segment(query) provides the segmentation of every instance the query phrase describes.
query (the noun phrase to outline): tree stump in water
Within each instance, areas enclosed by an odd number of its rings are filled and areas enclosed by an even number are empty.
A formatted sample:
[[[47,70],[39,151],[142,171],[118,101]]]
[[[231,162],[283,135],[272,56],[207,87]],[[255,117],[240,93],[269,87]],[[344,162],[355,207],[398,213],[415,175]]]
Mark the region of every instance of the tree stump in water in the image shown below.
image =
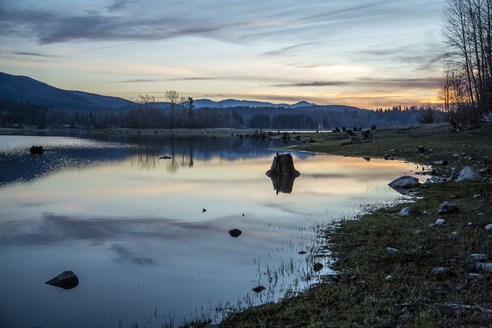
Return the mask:
[[[278,194],[279,192],[286,193],[291,193],[293,188],[294,179],[301,174],[294,168],[293,160],[291,154],[283,154],[281,155],[277,153],[273,160],[272,164],[271,169],[266,172],[266,175],[271,178],[274,188]]]

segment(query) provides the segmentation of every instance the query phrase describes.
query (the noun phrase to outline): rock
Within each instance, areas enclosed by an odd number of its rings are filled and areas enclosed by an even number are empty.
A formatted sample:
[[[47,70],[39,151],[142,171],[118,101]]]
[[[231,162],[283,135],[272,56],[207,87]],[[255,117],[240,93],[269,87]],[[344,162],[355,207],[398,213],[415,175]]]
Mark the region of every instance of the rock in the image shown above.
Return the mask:
[[[440,160],[442,161],[435,161],[434,164],[435,165],[443,166],[448,165],[448,162],[446,161]]]
[[[487,255],[486,254],[482,254],[474,253],[476,254],[471,254],[471,259],[475,261],[487,261],[488,259]]]
[[[448,272],[449,270],[448,268],[442,267],[436,267],[432,269],[431,273],[435,275],[442,275]]]
[[[65,271],[59,275],[45,283],[51,285],[56,286],[62,288],[66,290],[71,289],[77,286],[79,282],[78,277],[72,272],[74,271],[68,270],[70,271]]]
[[[169,156],[165,155],[166,156],[160,156],[159,159],[170,159],[173,157]]]
[[[208,324],[203,328],[219,328],[219,326],[215,324],[210,324],[212,323]]]
[[[434,223],[432,223],[427,226],[430,228],[436,227],[434,226],[437,224]]]
[[[475,269],[479,269],[484,270],[491,272],[492,272],[492,262],[483,263],[479,262],[475,262],[474,265]]]
[[[492,230],[492,224],[488,224],[485,226],[485,230],[489,231]]]
[[[31,155],[43,155],[44,151],[44,150],[43,146],[32,146],[29,150],[31,153]]]
[[[251,289],[256,293],[259,293],[267,288],[263,287],[265,286],[260,285],[254,288]]]
[[[390,187],[401,193],[402,191],[406,189],[415,187],[419,185],[419,181],[417,178],[409,176],[403,176],[394,180],[390,183],[389,184]]]
[[[369,162],[371,159],[370,157],[363,157],[363,159]]]
[[[459,209],[457,205],[448,201],[444,201],[446,202],[441,203],[439,207],[438,214],[450,214],[455,213],[459,211]]]
[[[437,219],[435,223],[437,225],[443,225],[447,222],[443,219]]]
[[[323,267],[324,266],[320,263],[318,262],[314,264],[313,269],[316,272],[322,271],[321,270]]]
[[[474,199],[478,199],[482,197],[481,196],[480,194],[474,194],[473,197]]]
[[[373,136],[370,130],[365,130],[367,131],[362,132],[361,137],[362,140],[371,139],[373,139]]]
[[[475,273],[469,273],[468,276],[469,278],[474,279],[478,279],[480,280],[484,278],[485,277],[481,274]]]
[[[239,237],[242,233],[242,231],[238,229],[231,229],[229,232],[230,236],[234,238],[235,238]]]
[[[422,230],[419,229],[415,231],[415,234],[422,234]]]
[[[303,255],[307,253],[306,251],[299,251],[298,253],[299,255]]]
[[[413,206],[408,206],[410,207],[405,207],[399,212],[399,216],[417,216],[421,214],[420,210],[417,208]]]
[[[388,253],[392,254],[396,254],[399,253],[399,250],[395,248],[389,247],[387,247],[387,249]]]
[[[427,215],[430,213],[426,210],[423,210],[425,211],[421,214]]]
[[[420,144],[417,148],[418,151],[422,153],[426,152],[425,151],[425,148],[421,145]]]
[[[207,211],[204,207],[202,210],[202,214],[203,213]]]
[[[458,237],[459,233],[455,231],[451,233],[451,236],[454,238]]]
[[[393,277],[390,275],[388,275],[384,278],[387,280],[391,280]]]
[[[460,182],[461,181],[477,181],[481,180],[481,177],[479,173],[477,172],[472,168],[468,166],[461,171],[456,181]]]

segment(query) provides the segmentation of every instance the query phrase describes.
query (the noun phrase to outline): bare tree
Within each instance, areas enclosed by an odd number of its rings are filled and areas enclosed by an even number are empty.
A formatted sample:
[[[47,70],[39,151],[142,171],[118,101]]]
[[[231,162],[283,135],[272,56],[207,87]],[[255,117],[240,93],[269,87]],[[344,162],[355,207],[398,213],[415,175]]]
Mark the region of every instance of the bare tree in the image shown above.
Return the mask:
[[[492,69],[491,34],[492,0],[448,0],[444,13],[445,21],[443,32],[451,55],[450,60],[451,70],[447,70],[443,81],[441,97],[444,101],[446,109],[452,111],[466,108],[469,113],[475,112],[474,118],[478,118],[481,114],[489,112],[492,101]],[[465,89],[465,95],[461,94]]]
[[[167,92],[166,90],[165,97],[167,98],[171,105],[171,116],[170,121],[171,119],[170,126],[172,128],[176,127],[175,126],[175,108],[177,101],[178,103],[179,96],[178,92],[174,90],[168,90]]]

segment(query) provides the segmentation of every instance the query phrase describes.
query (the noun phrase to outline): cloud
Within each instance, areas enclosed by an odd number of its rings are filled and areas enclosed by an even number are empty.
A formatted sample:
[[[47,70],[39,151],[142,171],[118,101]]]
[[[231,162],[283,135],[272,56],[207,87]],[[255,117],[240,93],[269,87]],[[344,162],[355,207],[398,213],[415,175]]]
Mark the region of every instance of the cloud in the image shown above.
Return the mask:
[[[2,223],[3,230],[0,234],[0,245],[29,245],[56,244],[76,240],[87,240],[93,242],[101,242],[131,238],[178,239],[194,238],[195,234],[218,232],[223,232],[220,228],[216,227],[215,222],[186,222],[165,218],[139,218],[135,219],[117,218],[90,218],[64,215],[44,214],[41,221],[28,221],[21,223],[12,221]]]
[[[276,50],[266,52],[262,55],[269,56],[273,56],[282,55],[291,52],[292,50],[311,45],[315,45],[318,43],[312,42],[307,42],[303,43],[296,44],[289,46]]]
[[[188,1],[184,2],[164,3],[151,1],[134,6],[135,0],[115,0],[109,6],[75,11],[68,15],[66,10],[55,8],[46,3],[42,9],[36,10],[18,5],[12,5],[3,9],[0,13],[1,20],[0,31],[4,35],[18,34],[27,37],[34,35],[41,44],[45,44],[81,40],[101,41],[106,40],[164,40],[184,36],[200,36],[235,43],[250,39],[262,38],[280,34],[288,38],[309,40],[293,47],[308,45],[316,41],[313,37],[329,33],[344,32],[348,26],[357,26],[362,23],[374,25],[380,24],[379,19],[384,18],[386,24],[390,20],[401,20],[400,15],[391,15],[396,12],[401,13],[401,8],[392,6],[393,0],[352,2],[315,1],[302,5],[294,1],[286,1],[281,7],[275,2],[244,3],[240,1],[229,1],[217,0],[213,2]],[[292,46],[266,53],[272,55],[292,50]]]
[[[20,51],[18,52],[13,52],[10,54],[25,56],[43,57],[53,58],[56,57],[61,57],[57,55],[50,55],[33,52],[28,52]]]
[[[132,251],[128,249],[128,248],[118,244],[113,244],[110,248],[110,249],[118,254],[120,260],[124,261],[128,261],[139,265],[147,265],[154,264],[154,260],[152,258],[148,257],[143,257],[136,254]]]
[[[392,79],[382,79],[364,78],[353,81],[323,81],[305,82],[271,85],[277,87],[313,87],[336,86],[365,87],[387,88],[390,89],[400,88],[423,89],[427,89],[438,88],[440,85],[440,78],[428,77],[430,78],[414,78]]]
[[[315,81],[313,82],[303,82],[299,83],[281,84],[273,85],[271,86],[280,87],[313,87],[332,86],[336,86],[345,85],[348,83],[344,81]]]
[[[130,4],[138,2],[134,0],[114,0],[114,2],[109,6],[107,8],[109,12],[121,10],[128,6]]]

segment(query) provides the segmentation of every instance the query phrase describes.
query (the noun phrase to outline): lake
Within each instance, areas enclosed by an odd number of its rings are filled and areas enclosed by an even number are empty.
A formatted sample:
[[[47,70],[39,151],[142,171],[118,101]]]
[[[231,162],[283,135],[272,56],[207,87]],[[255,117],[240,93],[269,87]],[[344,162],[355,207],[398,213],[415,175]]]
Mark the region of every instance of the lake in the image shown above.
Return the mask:
[[[344,217],[350,218],[371,206],[394,202],[403,197],[386,185],[392,180],[404,174],[412,174],[423,169],[410,163],[293,152],[295,168],[302,174],[292,183],[290,194],[275,190],[271,179],[265,175],[281,142],[235,137],[129,137],[123,136],[94,137],[0,136],[0,311],[0,327],[133,327],[161,327],[210,315],[217,322],[228,309],[274,301],[289,293],[295,293],[318,281],[320,276],[329,274],[330,258],[318,251],[320,229]],[[73,270],[81,283],[68,291],[44,283],[66,270]],[[33,145],[42,145],[45,149],[43,156],[32,156],[28,149]],[[236,228],[243,232],[238,238],[231,237],[227,231]],[[319,272],[312,271],[315,262],[321,262],[325,267]],[[257,294],[251,289],[261,284],[267,289]],[[167,154],[173,159],[158,159]]]

